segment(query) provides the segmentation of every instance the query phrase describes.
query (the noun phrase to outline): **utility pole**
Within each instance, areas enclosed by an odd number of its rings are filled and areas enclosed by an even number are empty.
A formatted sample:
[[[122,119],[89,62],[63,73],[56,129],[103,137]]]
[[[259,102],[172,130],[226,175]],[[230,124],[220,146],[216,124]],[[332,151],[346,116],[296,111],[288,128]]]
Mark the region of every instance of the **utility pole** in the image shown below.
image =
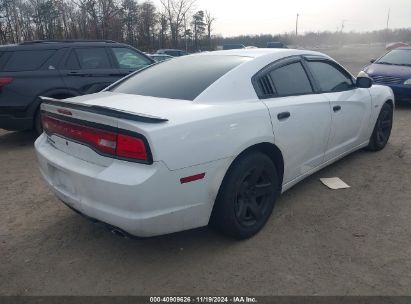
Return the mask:
[[[390,14],[390,10],[389,8],[388,13],[386,27],[387,31],[389,28]]]
[[[348,20],[342,20],[341,23],[341,27],[340,32],[342,33],[344,29],[345,25],[345,22]]]
[[[299,15],[297,12],[296,21],[296,28],[295,31],[297,37],[298,35],[298,27]]]

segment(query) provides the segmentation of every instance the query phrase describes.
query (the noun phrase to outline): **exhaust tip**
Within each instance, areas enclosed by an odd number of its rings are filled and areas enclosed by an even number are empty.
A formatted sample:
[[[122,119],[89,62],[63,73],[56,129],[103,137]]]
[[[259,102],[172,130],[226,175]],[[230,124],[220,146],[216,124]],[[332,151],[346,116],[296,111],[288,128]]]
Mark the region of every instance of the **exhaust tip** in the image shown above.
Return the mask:
[[[124,238],[128,238],[128,234],[120,229],[112,226],[107,226],[108,230],[113,234],[119,237]]]

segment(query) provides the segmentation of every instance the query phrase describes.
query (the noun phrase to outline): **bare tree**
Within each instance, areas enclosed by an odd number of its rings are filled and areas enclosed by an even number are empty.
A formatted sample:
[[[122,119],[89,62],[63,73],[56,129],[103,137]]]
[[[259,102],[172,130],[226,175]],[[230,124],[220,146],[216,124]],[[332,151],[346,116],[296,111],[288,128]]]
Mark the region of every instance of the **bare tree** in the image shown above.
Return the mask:
[[[209,50],[212,50],[212,42],[211,35],[213,28],[212,26],[216,19],[217,18],[213,17],[209,11],[205,11],[205,22],[207,30],[207,34],[208,44]]]
[[[172,47],[178,47],[178,42],[180,35],[184,28],[183,23],[184,19],[189,12],[192,8],[195,3],[195,0],[160,0],[161,3],[166,13],[170,29],[171,35]]]

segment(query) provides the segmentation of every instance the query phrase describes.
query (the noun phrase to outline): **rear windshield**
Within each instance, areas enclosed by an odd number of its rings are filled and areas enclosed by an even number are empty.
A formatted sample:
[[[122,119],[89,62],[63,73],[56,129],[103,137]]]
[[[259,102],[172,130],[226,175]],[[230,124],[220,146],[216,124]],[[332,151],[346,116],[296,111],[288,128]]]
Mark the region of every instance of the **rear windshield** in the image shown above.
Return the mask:
[[[23,71],[30,71],[39,69],[43,64],[48,59],[54,54],[55,50],[29,50],[25,51],[15,51],[8,60],[3,70],[12,72]]]
[[[242,63],[251,59],[248,57],[232,56],[216,55],[203,55],[199,56],[190,56],[182,57],[163,62],[148,68],[140,72],[111,89],[111,91],[122,93],[173,99],[193,100],[214,82],[229,71]]]

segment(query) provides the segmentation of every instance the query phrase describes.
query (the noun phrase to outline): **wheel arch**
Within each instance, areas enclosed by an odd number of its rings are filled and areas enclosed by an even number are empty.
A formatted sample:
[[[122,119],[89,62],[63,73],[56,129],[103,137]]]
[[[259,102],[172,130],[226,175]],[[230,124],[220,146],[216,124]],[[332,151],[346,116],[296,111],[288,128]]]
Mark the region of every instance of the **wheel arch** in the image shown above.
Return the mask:
[[[33,118],[33,120],[32,124],[34,129],[36,128],[36,120],[38,120],[37,116],[40,110],[40,106],[42,102],[39,96],[51,97],[54,98],[61,99],[78,96],[80,94],[79,93],[73,90],[63,88],[61,89],[55,89],[49,90],[39,94],[40,95],[36,96],[34,101],[32,104],[30,111]]]
[[[393,109],[395,108],[395,104],[393,100],[391,99],[389,99],[385,101],[385,103],[390,105]]]
[[[279,180],[279,193],[283,192],[282,191],[282,187],[284,175],[284,160],[283,155],[281,151],[275,144],[268,142],[261,142],[250,146],[245,149],[235,157],[232,160],[220,181],[213,204],[211,209],[210,218],[211,224],[213,224],[213,219],[215,216],[216,209],[218,208],[216,203],[223,187],[227,177],[230,171],[243,156],[250,153],[256,152],[260,152],[268,156],[271,160],[276,168]]]
[[[256,152],[260,152],[265,154],[271,159],[274,164],[276,168],[279,179],[280,192],[282,187],[284,175],[284,160],[283,155],[281,151],[275,144],[268,142],[262,142],[260,143],[254,144],[246,148],[235,157],[233,159],[225,173],[220,185],[218,191],[219,192],[222,186],[227,175],[232,167],[236,165],[237,161],[245,155],[249,153]]]
[[[35,115],[41,103],[41,101],[39,98],[39,96],[51,97],[56,98],[63,98],[74,97],[80,95],[77,91],[65,88],[57,88],[59,89],[54,89],[45,91],[38,94],[34,99],[34,100],[31,105],[31,112],[33,116]]]

